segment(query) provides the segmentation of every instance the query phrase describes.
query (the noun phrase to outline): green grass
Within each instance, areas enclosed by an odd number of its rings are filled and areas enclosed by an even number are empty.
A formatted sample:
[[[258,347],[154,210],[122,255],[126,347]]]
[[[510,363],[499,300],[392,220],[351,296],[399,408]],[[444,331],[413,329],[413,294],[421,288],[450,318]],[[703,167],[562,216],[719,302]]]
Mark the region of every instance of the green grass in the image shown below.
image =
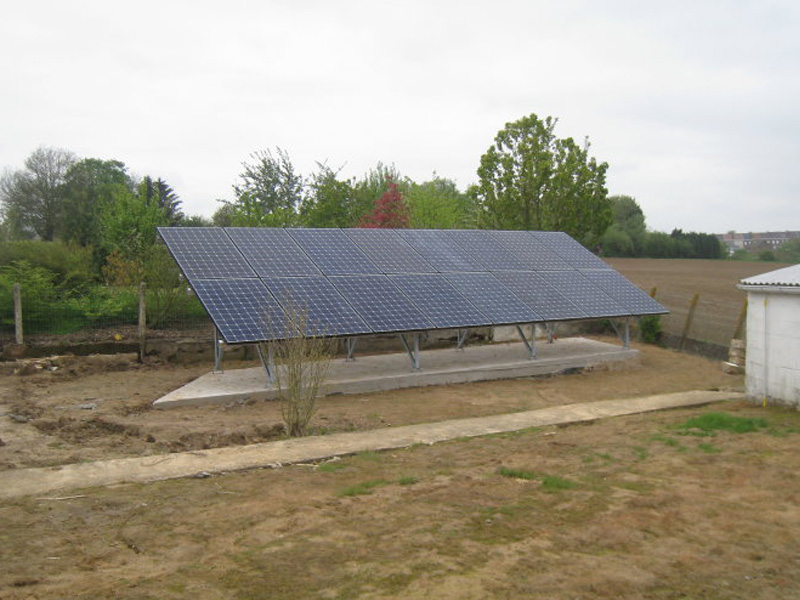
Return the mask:
[[[378,462],[382,460],[382,457],[380,453],[373,451],[364,451],[354,455],[359,459],[372,462]]]
[[[530,471],[505,467],[501,467],[496,471],[499,475],[512,478],[526,480],[535,480],[540,482],[543,490],[550,492],[573,489],[579,486],[576,482],[557,476],[542,474]]]
[[[765,419],[739,417],[726,413],[711,412],[687,420],[687,421],[677,427],[686,430],[698,430],[705,433],[709,433],[719,431],[726,431],[734,433],[746,433],[755,432],[767,427],[768,423]]]
[[[343,489],[336,493],[338,497],[351,497],[359,495],[366,495],[372,493],[372,490],[378,487],[384,486],[389,484],[389,482],[380,478],[379,480],[374,480],[363,482],[357,484]]]
[[[404,476],[399,479],[397,483],[400,485],[411,485],[415,484],[419,482],[419,478],[412,476]]]
[[[715,446],[709,443],[698,443],[698,449],[706,453],[720,453],[722,450]]]
[[[318,465],[317,470],[321,472],[330,473],[338,471],[347,468],[348,465],[346,463],[338,462],[328,462]]]

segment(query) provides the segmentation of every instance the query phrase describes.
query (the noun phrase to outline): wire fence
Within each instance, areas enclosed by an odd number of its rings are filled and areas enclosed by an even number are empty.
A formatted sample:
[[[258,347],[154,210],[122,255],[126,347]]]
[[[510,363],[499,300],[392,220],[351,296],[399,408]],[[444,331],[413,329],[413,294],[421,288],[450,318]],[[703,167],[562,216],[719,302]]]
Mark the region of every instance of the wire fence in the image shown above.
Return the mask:
[[[31,345],[66,345],[75,343],[134,340],[139,338],[140,308],[140,290],[136,288],[104,288],[85,295],[64,295],[44,294],[35,289],[21,288],[19,292],[22,316],[21,326],[24,342]],[[188,288],[163,290],[146,290],[144,296],[145,305],[146,337],[152,339],[187,338],[210,339],[213,335],[213,325],[199,301]],[[727,346],[736,332],[744,304],[728,298],[701,296],[697,301],[687,332],[687,339]],[[658,291],[657,298],[671,313],[662,317],[662,327],[665,333],[680,337],[687,326],[693,295],[666,289]],[[3,289],[0,293],[0,341],[3,345],[16,342],[17,337],[13,292]]]
[[[38,289],[34,286],[16,286],[19,291],[0,289],[0,343],[5,344],[19,342],[20,333],[24,343],[30,345],[63,345],[93,342],[139,340],[142,317],[147,338],[212,337],[213,325],[199,301],[188,288],[162,289],[107,287],[94,288],[82,294],[71,293],[66,294]]]

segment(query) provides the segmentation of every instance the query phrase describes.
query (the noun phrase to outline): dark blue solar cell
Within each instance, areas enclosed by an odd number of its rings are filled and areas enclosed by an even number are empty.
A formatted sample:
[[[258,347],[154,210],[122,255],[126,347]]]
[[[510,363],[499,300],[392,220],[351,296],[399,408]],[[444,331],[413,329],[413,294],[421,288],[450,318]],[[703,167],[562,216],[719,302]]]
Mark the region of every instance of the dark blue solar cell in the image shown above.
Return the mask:
[[[552,250],[570,266],[577,269],[610,269],[610,266],[589,251],[578,242],[565,233],[561,232],[549,232],[533,231],[529,234],[538,241],[544,244]]]
[[[439,230],[397,230],[398,234],[404,239],[439,272],[459,272],[463,271],[470,272],[485,271],[485,267],[476,260],[449,237],[445,231]]]
[[[255,273],[223,229],[203,227],[159,227],[158,231],[173,256],[187,278],[191,281],[195,279],[222,279],[255,277]]]
[[[365,323],[375,332],[389,332],[434,329],[433,325],[399,289],[384,275],[362,275],[358,276],[339,276],[329,278],[335,288],[356,311]]]
[[[491,273],[447,273],[446,277],[456,290],[463,295],[494,324],[509,324],[538,322],[544,319],[518,298]]]
[[[582,274],[590,281],[609,296],[634,315],[663,314],[668,312],[666,308],[613,269],[605,269],[601,270],[581,270]]]
[[[299,228],[286,230],[305,252],[321,272],[326,275],[373,274],[378,274],[379,270],[341,229],[307,229]]]
[[[567,271],[544,271],[537,274],[549,285],[559,292],[584,311],[588,316],[593,318],[623,316],[629,316],[630,312],[618,302],[614,300],[578,271],[574,270]]]
[[[548,285],[534,272],[499,272],[494,275],[504,284],[521,300],[529,306],[546,321],[556,321],[583,318],[588,318],[588,314],[559,292]]]
[[[443,274],[409,274],[407,275],[396,275],[389,277],[395,284],[425,315],[437,328],[451,328],[481,326],[489,325],[493,322],[484,315],[450,284]]]
[[[225,341],[231,343],[257,342],[273,339],[284,339],[287,334],[283,310],[275,299],[258,279],[216,279],[204,280],[193,280],[192,285],[199,299],[207,311]]]
[[[235,227],[225,230],[249,263],[260,277],[281,276],[309,276],[320,275],[319,271],[311,261],[284,229],[276,228],[255,228]]]
[[[373,229],[361,228],[344,230],[347,235],[383,273],[426,273],[435,272],[434,268],[403,239],[393,229]]]
[[[372,333],[370,329],[336,290],[327,278],[321,277],[300,277],[270,278],[263,280],[268,288],[290,316],[296,315],[295,321],[305,321],[307,334],[314,335],[337,336]]]
[[[526,265],[526,270],[534,271],[553,270],[564,270],[572,268],[552,250],[537,240],[527,231],[491,231],[490,235],[501,243],[518,260]]]
[[[493,271],[520,270],[531,270],[526,264],[512,255],[499,241],[492,236],[492,232],[485,230],[449,230],[445,233],[453,240],[475,260],[484,266],[484,270]]]

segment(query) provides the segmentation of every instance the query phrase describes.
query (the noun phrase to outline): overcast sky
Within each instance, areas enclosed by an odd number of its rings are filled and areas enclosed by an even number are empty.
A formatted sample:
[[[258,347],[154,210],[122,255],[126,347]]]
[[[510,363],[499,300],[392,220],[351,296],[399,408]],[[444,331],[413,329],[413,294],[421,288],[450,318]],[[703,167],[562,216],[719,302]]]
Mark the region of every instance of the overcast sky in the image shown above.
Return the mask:
[[[219,198],[229,198],[243,163],[255,150],[285,148],[299,173],[310,174],[319,160],[356,178],[381,161],[420,183],[436,174],[454,179],[462,190],[475,181],[478,162],[504,124],[530,114],[558,117],[558,137],[590,138],[593,156],[608,163],[609,193],[630,195],[639,200],[651,229],[669,231],[673,228],[710,232],[800,229],[800,3],[794,1],[491,1],[261,1],[52,1],[5,2],[0,20],[0,169],[22,169],[25,158],[40,145],[69,149],[81,157],[122,160],[134,174],[166,178],[183,200],[185,213],[211,216]]]

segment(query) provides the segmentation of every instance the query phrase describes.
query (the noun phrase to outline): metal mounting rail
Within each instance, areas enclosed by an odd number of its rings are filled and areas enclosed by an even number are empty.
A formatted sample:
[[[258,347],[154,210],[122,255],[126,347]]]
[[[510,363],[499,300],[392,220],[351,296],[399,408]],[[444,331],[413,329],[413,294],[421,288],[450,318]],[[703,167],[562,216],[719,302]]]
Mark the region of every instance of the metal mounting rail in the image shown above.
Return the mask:
[[[414,332],[413,334],[413,348],[406,339],[406,335],[402,333],[398,334],[411,360],[412,366],[412,370],[416,371],[420,370],[419,333]]]
[[[258,343],[257,348],[258,354],[266,373],[267,387],[271,387],[275,382],[275,373],[276,365],[275,367],[273,348],[272,344],[266,344],[267,350],[265,354],[264,349],[265,344]]]
[[[531,339],[529,340],[520,325],[515,325],[516,329],[524,344],[528,352],[528,356],[530,360],[536,359],[537,352],[536,354],[535,337],[535,325],[531,324],[530,326],[531,330]]]

